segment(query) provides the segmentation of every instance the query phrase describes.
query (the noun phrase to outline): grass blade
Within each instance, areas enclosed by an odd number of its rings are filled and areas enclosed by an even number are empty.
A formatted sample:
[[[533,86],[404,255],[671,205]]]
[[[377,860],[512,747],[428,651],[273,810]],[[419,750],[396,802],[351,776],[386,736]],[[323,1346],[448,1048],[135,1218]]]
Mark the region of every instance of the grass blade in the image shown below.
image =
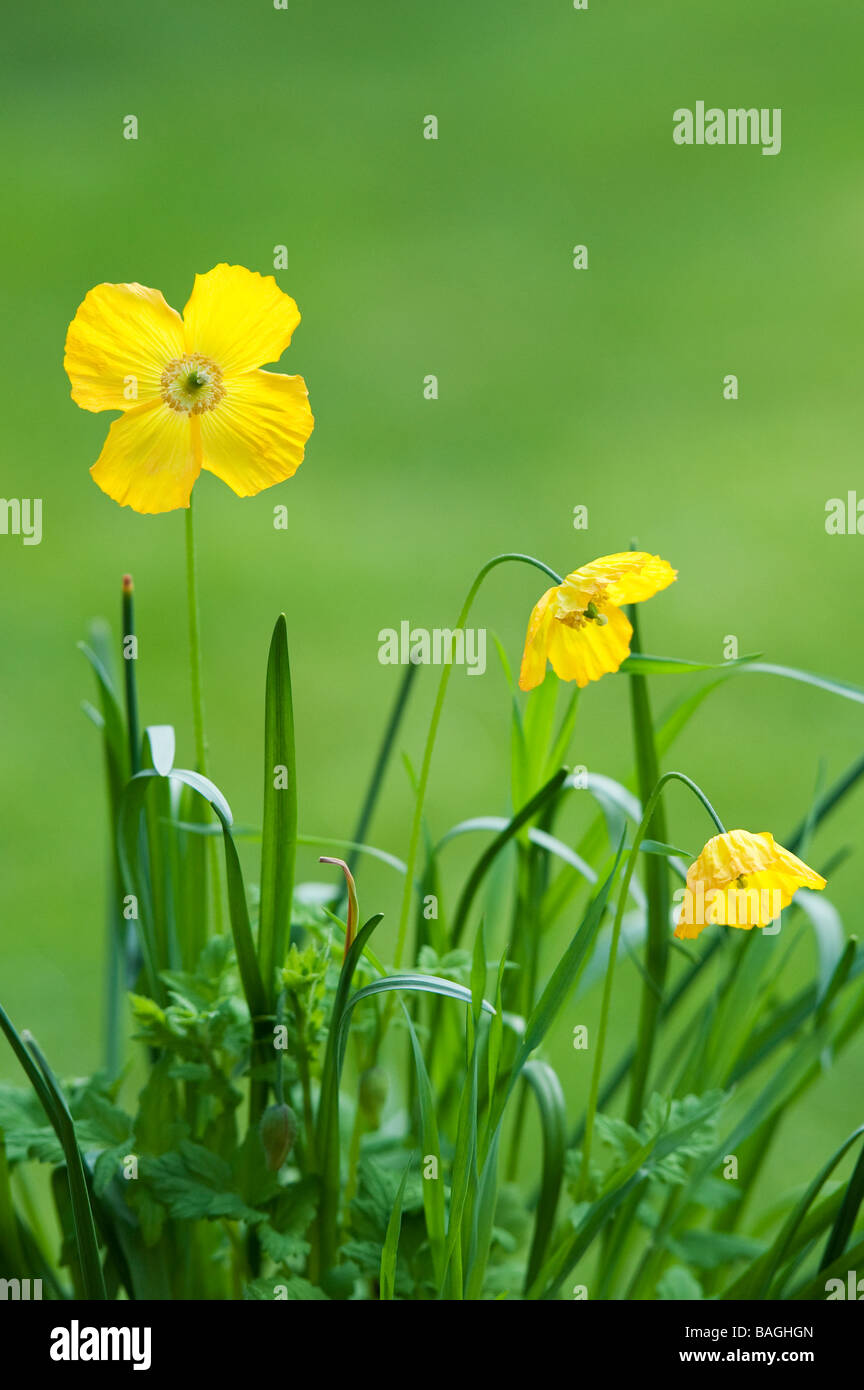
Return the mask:
[[[563,1180],[566,1151],[566,1105],[562,1087],[556,1072],[546,1063],[533,1058],[524,1065],[523,1078],[534,1093],[540,1114],[543,1147],[541,1184],[535,1217],[535,1223],[525,1279],[525,1290],[530,1287],[541,1267],[552,1234]]]
[[[290,925],[297,838],[297,795],[293,705],[285,617],[281,614],[274,627],[267,668],[265,707],[265,755],[258,954],[261,974],[271,1005],[275,1004],[275,972],[283,963]]]
[[[511,819],[479,859],[466,883],[454,913],[451,931],[451,948],[457,947],[475,897],[486,875],[503,849],[508,845],[522,827],[532,820],[544,806],[557,795],[568,776],[567,768],[562,768],[555,772],[547,782]]]
[[[103,1300],[107,1297],[100,1259],[94,1221],[81,1153],[77,1143],[73,1121],[64,1097],[48,1065],[30,1033],[19,1034],[0,1005],[0,1025],[37,1095],[63,1149],[73,1217],[75,1240],[85,1296],[89,1300]]]
[[[647,906],[647,929],[645,953],[645,980],[642,992],[636,1045],[626,1117],[631,1125],[637,1125],[643,1110],[645,1088],[650,1070],[662,1006],[669,956],[669,926],[670,902],[667,866],[660,857],[648,856],[644,871]],[[647,804],[660,776],[647,683],[642,675],[633,675],[630,682],[631,710],[639,793],[643,806]],[[668,839],[666,816],[662,800],[658,800],[656,808],[646,829],[646,836],[655,842],[666,843]],[[639,654],[639,626],[635,606],[631,606],[629,614],[633,629],[633,646]]]
[[[413,1155],[405,1168],[388,1222],[381,1258],[379,1281],[380,1292],[379,1296],[381,1301],[393,1301],[395,1294],[396,1263],[399,1239],[401,1232],[401,1222],[404,1194],[414,1159]]]

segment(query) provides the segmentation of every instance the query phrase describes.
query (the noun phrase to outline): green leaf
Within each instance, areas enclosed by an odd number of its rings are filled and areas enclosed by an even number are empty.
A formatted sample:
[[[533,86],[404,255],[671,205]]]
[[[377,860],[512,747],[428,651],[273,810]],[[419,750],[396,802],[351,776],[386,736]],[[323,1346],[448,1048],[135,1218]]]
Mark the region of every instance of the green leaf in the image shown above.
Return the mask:
[[[681,1266],[671,1266],[664,1274],[658,1283],[656,1291],[657,1300],[686,1301],[691,1301],[704,1299],[704,1294],[700,1285],[690,1271]]]
[[[690,1095],[669,1100],[656,1092],[651,1095],[637,1130],[621,1118],[599,1114],[596,1118],[597,1129],[604,1141],[612,1147],[620,1163],[625,1163],[647,1145],[654,1146],[663,1138],[665,1151],[662,1157],[655,1153],[652,1162],[652,1177],[663,1183],[680,1184],[687,1180],[686,1161],[711,1153],[716,1141],[716,1124],[718,1111],[726,1099],[726,1092],[714,1089],[703,1096]],[[680,1135],[679,1141],[669,1149],[669,1134]]]
[[[0,1252],[11,1268],[24,1270],[25,1266],[25,1258],[22,1248],[10,1179],[10,1173],[3,1130],[0,1126]]]
[[[594,883],[597,877],[596,873],[584,859],[562,841],[547,832],[535,827],[530,827],[526,832],[529,842],[559,858],[576,870],[587,882]],[[435,848],[435,854],[451,840],[470,832],[491,832],[497,835],[508,832],[511,823],[506,817],[484,816],[464,821],[451,828]]]
[[[228,823],[223,817],[219,807],[214,807],[222,825],[230,922],[244,994],[252,1020],[255,1022],[259,1038],[269,1009],[269,995],[258,961],[254,946],[242,873],[237,852]]]
[[[172,1151],[155,1158],[142,1157],[139,1168],[140,1178],[146,1181],[153,1194],[176,1220],[228,1219],[256,1222],[260,1220],[260,1214],[248,1206],[236,1192],[231,1166],[215,1153],[191,1141],[183,1141],[177,1151]]]
[[[125,718],[110,675],[104,663],[91,647],[84,643],[79,643],[78,647],[90,665],[96,678],[101,712],[104,723],[103,729],[111,795],[115,806],[129,773]]]
[[[340,1179],[339,1090],[347,1029],[344,1036],[342,1026],[352,980],[361,956],[372,934],[382,919],[381,914],[375,914],[360,930],[344,958],[333,1002],[321,1079],[317,1123],[317,1152],[321,1170],[321,1206],[319,1215],[317,1248],[313,1246],[311,1266],[315,1273],[326,1276],[335,1262],[341,1185]]]
[[[546,1063],[533,1058],[525,1064],[522,1075],[537,1100],[541,1123],[542,1149],[541,1186],[536,1208],[534,1229],[524,1283],[525,1289],[529,1288],[540,1269],[553,1232],[564,1174],[567,1139],[566,1104],[558,1074]]]
[[[264,801],[261,864],[261,889],[258,948],[260,971],[271,1007],[275,1005],[276,971],[283,963],[290,925],[297,837],[297,792],[293,705],[285,616],[281,614],[274,627],[267,668],[265,710]]]
[[[738,1234],[721,1231],[691,1229],[666,1242],[672,1253],[696,1268],[710,1270],[722,1265],[744,1259],[752,1261],[764,1252],[765,1243]]]
[[[690,861],[694,860],[696,856],[684,849],[649,839],[643,839],[640,845],[640,852],[658,855],[665,857],[678,857]]]
[[[426,1223],[435,1280],[439,1287],[443,1279],[445,1267],[445,1215],[444,1180],[441,1165],[440,1145],[434,1096],[422,1053],[409,1011],[403,1003],[402,1007],[409,1033],[416,1074],[424,1163],[427,1158],[435,1158],[437,1177],[422,1180],[422,1192]]]
[[[623,850],[619,849],[609,875],[595,895],[572,941],[553,972],[543,993],[528,1018],[524,1035],[513,1068],[513,1073],[518,1074],[532,1052],[539,1046],[578,980],[605,913],[609,895],[620,863]]]
[[[832,1264],[820,1269],[817,1274],[794,1289],[787,1297],[792,1300],[821,1301],[830,1300],[827,1287],[830,1280],[839,1280],[843,1288],[845,1298],[848,1285],[848,1275],[850,1271],[858,1271],[864,1261],[864,1239],[859,1242],[837,1258]]]
[[[820,1000],[825,996],[846,947],[846,936],[840,916],[833,904],[822,893],[800,888],[795,897],[796,906],[803,911],[813,927],[816,937],[819,965],[818,996]]]
[[[808,1186],[802,1197],[789,1214],[774,1242],[761,1261],[742,1277],[736,1286],[737,1296],[761,1299],[769,1297],[772,1284],[785,1260],[793,1257],[795,1252],[794,1239],[826,1181],[848,1151],[864,1133],[864,1126],[860,1126],[842,1143]],[[842,1254],[842,1250],[831,1250],[832,1259]],[[823,1264],[831,1263],[826,1259]]]
[[[644,965],[644,978],[637,1031],[636,1047],[626,1114],[630,1123],[636,1123],[641,1113],[659,1026],[668,967],[670,900],[668,868],[660,858],[649,855],[645,868],[645,888],[647,900],[647,925]],[[647,806],[660,778],[660,770],[647,684],[643,674],[635,674],[630,681],[631,713],[639,794],[643,807]],[[644,832],[652,841],[666,844],[668,840],[665,807],[660,799]],[[633,653],[624,666],[635,660],[637,669],[646,670],[645,660],[641,655],[638,617],[635,605],[628,610],[633,630],[632,643]]]
[[[303,1258],[308,1252],[310,1248],[308,1241],[293,1234],[284,1234],[276,1231],[269,1223],[265,1222],[258,1225],[256,1229],[259,1241],[263,1250],[277,1264]]]
[[[155,918],[149,874],[141,862],[139,839],[140,820],[148,790],[155,782],[164,783],[155,769],[144,769],[130,778],[121,796],[118,813],[118,855],[122,876],[128,892],[136,895],[139,906],[138,936],[142,949],[150,994],[159,1000],[164,996],[159,981],[160,968],[169,966],[169,960],[160,960],[154,930]],[[194,771],[183,769],[172,769],[168,777],[195,792],[206,800],[222,822],[231,825],[233,819],[230,806],[218,788],[209,779]]]
[[[414,1159],[412,1155],[404,1171],[389,1218],[383,1248],[381,1254],[379,1284],[381,1301],[392,1301],[395,1295],[396,1263],[401,1226],[403,1202],[406,1186]]]
[[[574,1213],[574,1230],[564,1234],[527,1292],[526,1297],[548,1299],[554,1296],[567,1274],[590,1246],[597,1235],[637,1186],[650,1176],[657,1166],[670,1156],[700,1142],[699,1136],[707,1121],[726,1099],[724,1092],[712,1092],[703,1097],[686,1097],[673,1113],[672,1106],[659,1097],[653,1097],[646,1112],[646,1124],[653,1136],[644,1144],[635,1150],[625,1164],[615,1170],[594,1202],[581,1204]]]
[[[74,1229],[76,1249],[85,1295],[88,1299],[105,1300],[106,1292],[89,1193],[82,1156],[76,1140],[74,1125],[66,1100],[34,1039],[27,1032],[21,1037],[0,1005],[0,1025],[29,1080],[63,1148]]]
[[[373,981],[353,994],[346,1004],[340,1016],[339,1033],[340,1065],[344,1056],[349,1016],[358,1003],[369,997],[394,991],[414,993],[430,993],[453,999],[470,1006],[472,1002],[471,990],[452,981],[413,973],[393,975]],[[482,1010],[491,1015],[495,1013],[494,1007],[484,998],[481,1005]]]
[[[181,962],[186,970],[194,969],[207,940],[208,922],[208,896],[207,845],[203,835],[196,833],[178,834],[180,862],[177,909],[177,928]],[[207,804],[191,788],[184,786],[181,790],[179,809],[181,819],[196,830],[219,834],[220,828],[209,824]]]
[[[562,767],[547,782],[510,820],[479,859],[467,880],[454,912],[450,937],[451,946],[457,947],[475,897],[484,879],[499,855],[518,833],[522,827],[526,825],[550,802],[558,795],[568,775],[567,770]]]
[[[828,1240],[822,1262],[822,1267],[826,1267],[841,1256],[853,1231],[859,1210],[864,1199],[864,1147],[863,1147],[845,1192],[842,1204],[835,1223]]]
[[[145,732],[145,737],[148,741],[155,771],[161,777],[167,777],[173,769],[175,753],[175,732],[173,726],[166,725],[162,726],[148,726]]]
[[[651,655],[633,650],[619,668],[620,672],[630,675],[641,676],[656,674],[682,674],[706,671],[724,671],[742,667],[749,663],[748,669],[753,669],[754,656],[753,654],[722,662],[701,662],[684,659]]]
[[[850,700],[857,703],[864,703],[864,690],[850,683],[783,666],[770,663],[755,662],[748,658],[742,658],[741,673],[772,675],[803,683]]]
[[[443,1297],[446,1288],[451,1299],[462,1301],[464,1288],[461,1255],[463,1240],[463,1221],[470,1212],[470,1199],[478,1188],[477,1154],[478,1140],[478,1052],[476,1036],[469,1061],[467,1083],[463,1086],[460,1100],[453,1157],[451,1168],[451,1189],[445,1255],[445,1285],[440,1292]],[[494,1142],[489,1154],[494,1162],[494,1152],[497,1147]]]

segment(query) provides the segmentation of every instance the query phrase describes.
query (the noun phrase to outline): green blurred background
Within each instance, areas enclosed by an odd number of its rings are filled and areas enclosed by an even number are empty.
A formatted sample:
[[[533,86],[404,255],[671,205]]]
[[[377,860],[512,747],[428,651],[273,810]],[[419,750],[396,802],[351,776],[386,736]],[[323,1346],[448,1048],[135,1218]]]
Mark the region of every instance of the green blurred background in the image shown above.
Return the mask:
[[[719,661],[726,634],[772,660],[864,683],[858,604],[863,538],[825,535],[825,501],[862,484],[860,74],[864,13],[839,0],[667,0],[571,5],[569,0],[413,0],[182,3],[79,0],[74,7],[16,7],[4,17],[4,331],[0,337],[4,496],[44,498],[42,546],[1,535],[2,1002],[67,1074],[99,1063],[106,828],[98,737],[79,709],[92,681],[75,644],[97,613],[118,624],[120,575],[131,570],[137,590],[143,718],[177,725],[181,762],[193,762],[184,605],[182,514],[143,518],[110,502],[88,478],[111,419],[76,409],[62,367],[64,332],[86,290],[100,281],[142,281],[182,310],[195,274],[224,259],[271,273],[275,245],[288,246],[288,268],[277,275],[304,315],[282,369],[305,375],[318,425],[294,480],[242,503],[207,473],[197,484],[205,679],[213,774],[243,824],[259,822],[265,652],[276,614],[287,612],[294,673],[303,831],[349,836],[400,671],[377,662],[380,627],[451,625],[477,567],[500,550],[531,551],[562,572],[637,540],[678,567],[681,580],[642,611],[647,650]],[[864,709],[802,686],[748,676],[712,695],[673,757],[711,796],[727,823],[784,834],[809,805],[821,768],[831,779],[860,751]],[[507,807],[509,697],[492,650],[485,679],[454,675],[429,791],[431,829]],[[859,1120],[861,1046],[815,1089],[790,1134],[783,1181],[795,1182]],[[676,148],[671,139],[673,109],[706,104],[783,108],[783,153],[767,159],[755,148]],[[584,695],[572,760],[623,779],[631,766],[625,679],[610,678]],[[484,586],[473,619],[499,635],[514,666],[541,579],[522,567],[502,568]],[[404,855],[410,804],[407,777],[396,759],[370,838]],[[361,904],[395,926],[400,883],[387,869],[362,869]],[[436,677],[423,671],[400,745],[418,761]],[[862,833],[860,792],[817,839],[815,862]],[[829,889],[850,931],[858,928],[857,867],[853,857]],[[673,798],[672,837],[697,847],[709,830],[682,797]],[[616,999],[616,1048],[633,1028],[635,988],[624,971]],[[657,709],[684,691],[688,677],[653,680]],[[582,802],[561,828],[575,837],[588,811]],[[573,506],[589,506],[589,532],[573,531]],[[572,269],[574,244],[589,245],[589,270]],[[725,374],[739,375],[740,400],[723,400]],[[289,530],[273,529],[273,506],[289,506]],[[569,1072],[572,1106],[582,1104],[585,1082]],[[138,116],[139,140],[122,138],[125,115]],[[438,141],[422,138],[426,114],[440,120]],[[426,375],[439,377],[440,399],[423,399]],[[300,877],[321,876],[307,852]],[[17,1075],[4,1048],[0,1074]]]

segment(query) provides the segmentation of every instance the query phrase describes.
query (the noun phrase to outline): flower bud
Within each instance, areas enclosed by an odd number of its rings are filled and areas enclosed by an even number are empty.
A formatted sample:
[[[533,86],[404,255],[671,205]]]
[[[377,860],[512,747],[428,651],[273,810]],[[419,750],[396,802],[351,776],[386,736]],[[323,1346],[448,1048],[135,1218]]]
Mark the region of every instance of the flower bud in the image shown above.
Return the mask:
[[[389,1094],[389,1083],[387,1074],[381,1067],[374,1067],[363,1071],[359,1081],[359,1104],[364,1117],[372,1124],[377,1125]]]
[[[297,1119],[292,1109],[285,1104],[269,1106],[262,1115],[259,1125],[259,1131],[265,1152],[268,1169],[272,1172],[278,1172],[291,1151],[297,1132]]]
[[[359,908],[355,882],[350,869],[347,863],[337,858],[324,856],[319,858],[319,862],[332,864],[341,868],[345,876],[348,899],[348,908],[345,943],[343,957],[343,962],[355,938],[359,924]]]

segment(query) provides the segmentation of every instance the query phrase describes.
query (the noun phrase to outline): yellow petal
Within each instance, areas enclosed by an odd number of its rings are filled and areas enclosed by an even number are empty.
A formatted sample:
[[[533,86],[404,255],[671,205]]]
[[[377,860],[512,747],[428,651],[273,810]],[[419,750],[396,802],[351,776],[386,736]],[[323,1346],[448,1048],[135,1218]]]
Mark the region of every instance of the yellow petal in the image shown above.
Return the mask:
[[[720,834],[709,840],[686,874],[690,908],[683,908],[675,933],[679,937],[694,939],[710,923],[747,929],[768,926],[791,901],[796,891],[803,887],[819,890],[826,886],[826,880],[777,842],[770,832],[755,833],[739,829]],[[694,917],[694,922],[684,921],[687,916]]]
[[[190,421],[190,415],[172,411],[159,401],[146,404],[128,412],[112,424],[100,457],[90,470],[95,481],[114,501],[145,514],[159,513],[188,506],[192,487],[200,471],[200,447],[196,449],[197,417]]]
[[[300,317],[296,302],[280,289],[273,275],[265,277],[242,266],[232,266],[222,263],[205,274],[196,276],[192,293],[183,314],[187,352],[199,352],[213,359],[225,374],[245,372],[277,360],[289,343]]]
[[[609,605],[603,610],[608,622],[603,626],[588,621],[582,628],[574,629],[553,618],[549,631],[548,655],[554,671],[562,680],[575,680],[580,688],[608,673],[615,672],[629,653],[632,630],[630,622],[619,608]]]
[[[681,939],[696,939],[706,927],[707,923],[703,922],[700,923],[696,922],[689,923],[685,920],[682,912],[674,932],[675,937]]]
[[[760,836],[769,846],[773,856],[772,868],[779,877],[794,879],[798,886],[819,890],[824,889],[827,880],[808,866],[790,851],[777,843],[770,832],[761,832]]]
[[[225,380],[225,395],[216,408],[200,415],[204,467],[225,482],[239,496],[250,496],[293,475],[303,460],[305,443],[311,433],[314,422],[303,377],[254,371]]]
[[[557,586],[546,591],[533,609],[528,624],[519,679],[519,687],[524,691],[529,691],[543,682],[546,672],[549,628],[553,618],[553,610],[558,591]]]
[[[672,583],[678,575],[666,561],[645,552],[623,552],[599,558],[566,576],[562,589],[562,601],[566,606],[585,607],[580,601],[581,596],[587,594],[589,598],[604,589],[606,599],[617,605],[639,602],[651,597]],[[573,601],[568,604],[568,596],[572,593]]]
[[[159,397],[161,376],[166,363],[183,352],[183,325],[179,315],[168,305],[159,291],[136,284],[105,284],[94,287],[86,296],[68,330],[65,351],[64,366],[72,385],[72,397],[81,408],[96,412],[108,409],[130,410]]]

